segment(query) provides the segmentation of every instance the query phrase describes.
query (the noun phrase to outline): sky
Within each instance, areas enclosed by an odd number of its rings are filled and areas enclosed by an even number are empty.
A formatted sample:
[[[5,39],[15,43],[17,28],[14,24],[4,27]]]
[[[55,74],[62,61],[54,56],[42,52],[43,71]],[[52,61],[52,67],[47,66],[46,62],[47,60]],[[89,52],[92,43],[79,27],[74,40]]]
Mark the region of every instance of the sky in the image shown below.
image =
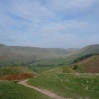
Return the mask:
[[[97,44],[99,44],[99,0],[0,0],[0,44],[3,44],[11,46],[30,46],[34,47],[51,48],[80,48],[84,47],[88,45]]]

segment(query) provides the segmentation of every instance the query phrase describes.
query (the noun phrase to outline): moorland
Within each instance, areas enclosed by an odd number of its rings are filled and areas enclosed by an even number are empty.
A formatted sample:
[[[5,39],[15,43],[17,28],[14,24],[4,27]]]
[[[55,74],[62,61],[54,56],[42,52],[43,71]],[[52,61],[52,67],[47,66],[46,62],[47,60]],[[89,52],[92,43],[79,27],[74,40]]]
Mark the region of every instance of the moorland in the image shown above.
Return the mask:
[[[49,90],[54,93],[65,98],[66,99],[99,99],[99,44],[86,46],[80,49],[76,49],[72,48],[68,49],[54,48],[42,48],[34,47],[14,46],[8,46],[1,44],[0,45],[0,99],[52,99],[52,97],[50,97],[39,92],[34,89],[29,88],[18,83],[19,82],[23,80],[28,79],[27,83],[32,86],[34,86],[41,89],[45,89]]]

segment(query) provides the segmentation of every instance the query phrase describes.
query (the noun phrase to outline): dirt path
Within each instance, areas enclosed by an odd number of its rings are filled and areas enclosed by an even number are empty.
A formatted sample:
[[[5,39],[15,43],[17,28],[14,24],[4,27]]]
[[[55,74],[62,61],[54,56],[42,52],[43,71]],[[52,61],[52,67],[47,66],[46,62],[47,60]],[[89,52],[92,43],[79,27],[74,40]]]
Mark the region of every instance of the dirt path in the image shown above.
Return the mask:
[[[32,88],[39,92],[48,96],[55,99],[66,99],[66,98],[59,96],[51,91],[44,89],[40,89],[36,87],[29,85],[27,83],[28,80],[26,80],[22,81],[18,82],[18,83],[27,87]]]

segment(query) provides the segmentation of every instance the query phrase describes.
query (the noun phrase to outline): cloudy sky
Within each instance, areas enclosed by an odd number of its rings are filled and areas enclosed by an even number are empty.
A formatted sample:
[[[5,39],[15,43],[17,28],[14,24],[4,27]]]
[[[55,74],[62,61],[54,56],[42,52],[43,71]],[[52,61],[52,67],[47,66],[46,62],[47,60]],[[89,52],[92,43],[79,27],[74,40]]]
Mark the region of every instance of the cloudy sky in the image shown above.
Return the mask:
[[[95,44],[99,44],[99,0],[0,0],[0,43],[3,44],[7,45],[24,46],[28,46],[52,48],[80,48],[88,45]]]

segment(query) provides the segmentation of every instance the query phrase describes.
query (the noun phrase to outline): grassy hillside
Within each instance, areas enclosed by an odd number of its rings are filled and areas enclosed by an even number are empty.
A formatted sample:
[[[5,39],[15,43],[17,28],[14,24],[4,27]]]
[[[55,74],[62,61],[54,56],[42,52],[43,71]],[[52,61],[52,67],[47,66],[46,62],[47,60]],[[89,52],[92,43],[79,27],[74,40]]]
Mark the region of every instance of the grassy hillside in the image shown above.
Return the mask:
[[[99,44],[95,44],[97,45],[90,45],[86,47],[82,48],[79,50],[78,50],[75,52],[69,54],[64,57],[65,58],[65,62],[67,62],[71,63],[76,59],[79,57],[89,54],[99,54]]]
[[[72,69],[68,67],[60,67],[58,68],[51,69],[41,73],[42,74],[49,75],[54,74],[67,73],[75,73],[77,72]]]
[[[78,72],[85,73],[99,73],[99,55],[95,55],[91,57],[83,60],[72,65],[70,67],[74,70]]]
[[[16,46],[12,46],[10,47],[17,51],[23,54],[24,55],[25,55],[29,56],[34,55],[34,59],[51,59],[52,57],[52,59],[61,57],[62,56],[63,56],[75,51],[77,49],[71,50],[67,49],[55,48],[44,48],[30,47],[22,47]]]
[[[99,68],[99,55],[95,55],[93,56],[92,56],[86,59],[74,64],[70,66],[66,67],[57,68],[46,71],[40,74],[41,75],[36,78],[32,79],[30,79],[28,83],[34,86],[36,86],[42,88],[48,89],[66,98],[67,99],[98,99],[99,97],[99,73],[98,75],[99,71],[98,72]],[[82,69],[86,72],[81,73],[82,71],[80,70],[76,70],[72,68],[77,65],[76,69]],[[78,71],[80,71],[80,73],[78,73]],[[84,68],[82,67],[85,66]],[[88,71],[85,71],[86,70]]]
[[[52,99],[48,97],[47,96],[40,93],[30,88],[28,88],[24,86],[18,84],[10,81],[11,82],[7,81],[0,81],[0,99]]]
[[[18,66],[14,66],[16,67],[10,67],[0,68],[0,79],[9,80],[13,80],[24,79],[33,77],[35,74],[34,72],[24,67]]]
[[[14,49],[8,46],[0,44],[0,67],[2,67],[11,65],[15,64],[13,65],[18,64],[18,65],[24,62],[25,63],[29,61],[30,60],[32,60],[31,57],[29,58],[22,53],[21,53]]]
[[[60,56],[60,57],[63,56],[64,56],[73,52],[77,51],[79,49],[75,49],[71,48],[67,49],[55,48],[49,48],[48,50],[53,52]]]
[[[64,73],[60,72],[56,73],[53,71],[52,73],[52,70],[50,74],[50,72],[47,72],[36,78],[30,80],[28,83],[34,86],[36,86],[48,89],[55,92],[56,93],[60,95],[65,97],[67,99],[98,99],[99,97],[99,74],[86,74],[82,73],[84,74],[74,73]],[[57,71],[56,69],[55,71]]]
[[[44,48],[30,47],[12,46],[8,46],[0,44],[0,65],[1,67],[9,65],[14,65],[12,64],[16,65],[15,64],[17,65],[22,64],[28,64],[33,63],[39,60],[48,59],[55,59],[67,54],[71,53],[71,52],[75,51],[75,49],[73,50],[65,49],[53,48],[55,49],[51,48]]]
[[[41,72],[46,70],[58,67],[70,65],[73,61],[79,57],[83,56],[87,54],[95,54],[99,53],[99,46],[98,44],[96,45],[91,45],[83,48],[79,50],[75,49],[68,49],[52,48],[45,48],[29,47],[24,47],[14,46],[10,46],[0,45],[0,67],[17,65],[17,66],[21,64],[23,66],[27,66],[31,69],[37,72]]]

